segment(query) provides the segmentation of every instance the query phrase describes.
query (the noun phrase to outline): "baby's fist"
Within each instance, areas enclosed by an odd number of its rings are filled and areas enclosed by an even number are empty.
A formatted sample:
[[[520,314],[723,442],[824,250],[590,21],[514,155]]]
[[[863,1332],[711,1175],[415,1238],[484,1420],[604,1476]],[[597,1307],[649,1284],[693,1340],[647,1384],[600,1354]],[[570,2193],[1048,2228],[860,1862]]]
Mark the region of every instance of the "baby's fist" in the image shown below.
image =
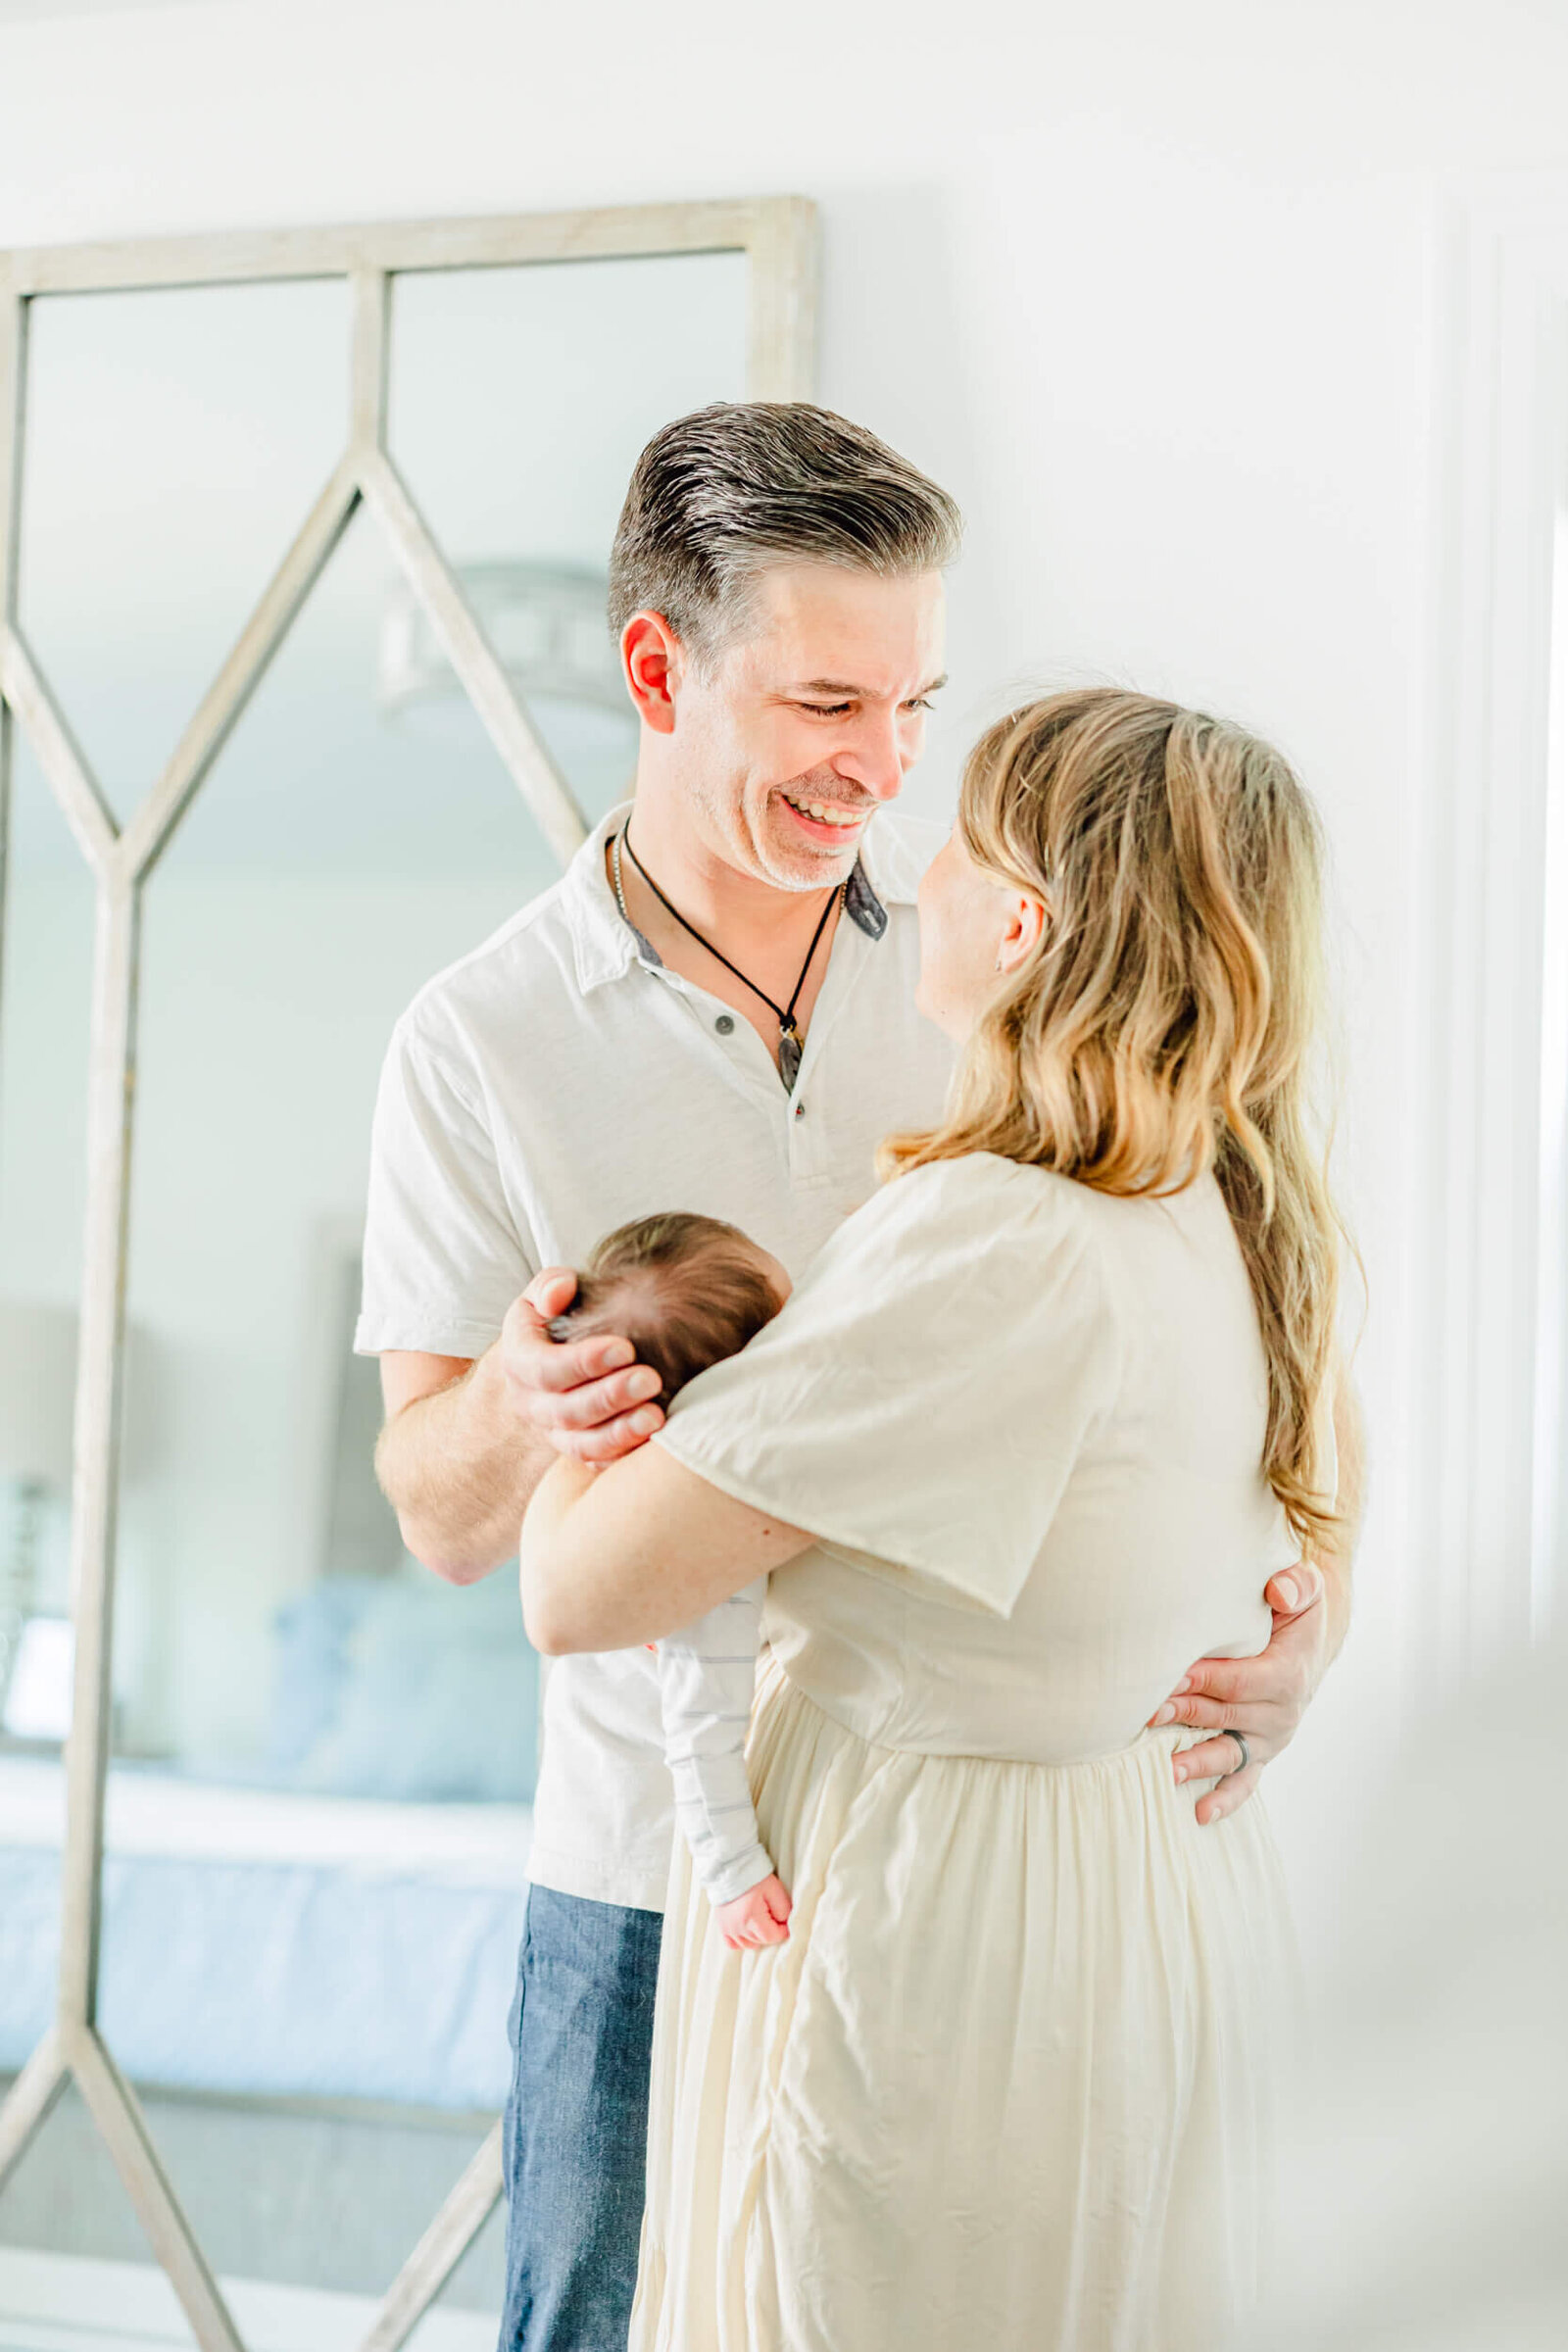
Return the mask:
[[[775,1874],[770,1876],[728,1902],[715,1906],[715,1917],[727,1944],[734,1950],[779,1943],[787,1938],[791,1898]]]

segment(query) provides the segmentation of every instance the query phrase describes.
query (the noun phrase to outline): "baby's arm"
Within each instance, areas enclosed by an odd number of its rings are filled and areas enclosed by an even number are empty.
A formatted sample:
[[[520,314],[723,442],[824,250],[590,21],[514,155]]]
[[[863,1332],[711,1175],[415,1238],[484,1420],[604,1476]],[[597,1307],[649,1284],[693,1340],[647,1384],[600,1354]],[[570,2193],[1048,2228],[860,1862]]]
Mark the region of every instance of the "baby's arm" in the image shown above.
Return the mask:
[[[765,1580],[761,1578],[658,1646],[666,1756],[673,1778],[677,1823],[727,1941],[733,1945],[777,1942],[786,1937],[789,1901],[760,1838],[746,1771],[744,1749],[751,1715]]]

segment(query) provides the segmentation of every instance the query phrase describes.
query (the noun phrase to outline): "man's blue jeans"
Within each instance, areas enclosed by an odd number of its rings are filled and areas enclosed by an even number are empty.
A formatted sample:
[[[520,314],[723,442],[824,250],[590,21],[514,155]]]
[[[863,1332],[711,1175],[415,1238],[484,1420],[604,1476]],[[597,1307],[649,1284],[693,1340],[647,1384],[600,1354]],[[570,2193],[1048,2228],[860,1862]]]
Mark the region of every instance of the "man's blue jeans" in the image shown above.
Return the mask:
[[[508,2200],[507,2289],[498,2352],[625,2352],[636,2278],[644,2197],[649,2083],[662,1915],[604,1903],[531,1887],[510,2032],[514,2055],[513,2086],[504,2121],[504,2169]]]

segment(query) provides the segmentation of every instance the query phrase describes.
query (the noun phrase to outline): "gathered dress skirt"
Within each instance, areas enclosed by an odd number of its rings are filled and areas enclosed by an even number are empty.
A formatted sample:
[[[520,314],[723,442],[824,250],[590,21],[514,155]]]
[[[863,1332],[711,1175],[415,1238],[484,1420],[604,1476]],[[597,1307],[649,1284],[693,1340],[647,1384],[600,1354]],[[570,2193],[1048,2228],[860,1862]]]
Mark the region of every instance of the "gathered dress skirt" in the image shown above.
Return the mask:
[[[1247,2314],[1257,2288],[1283,2035],[1300,2006],[1297,1966],[1277,1855],[1256,1799],[1222,1824],[1200,1829],[1193,1808],[1205,1784],[1176,1786],[1169,1758],[1190,1734],[1154,1733],[1096,1761],[1051,1765],[906,1751],[863,1741],[827,1715],[771,1661],[763,1667],[749,1754],[760,1831],[794,1904],[788,1942],[760,1952],[728,1951],[677,1839],[662,1961],[652,2089],[647,2208],[631,2352],[1211,2352]]]

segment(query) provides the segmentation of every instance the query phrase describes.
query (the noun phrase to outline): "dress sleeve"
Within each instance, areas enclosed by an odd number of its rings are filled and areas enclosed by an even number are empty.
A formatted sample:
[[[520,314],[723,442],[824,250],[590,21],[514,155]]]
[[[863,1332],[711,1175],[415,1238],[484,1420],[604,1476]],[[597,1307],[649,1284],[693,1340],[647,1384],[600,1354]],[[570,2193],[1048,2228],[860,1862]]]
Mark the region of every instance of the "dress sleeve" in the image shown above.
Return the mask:
[[[354,1343],[361,1354],[404,1349],[474,1357],[497,1338],[509,1306],[536,1271],[529,1240],[519,1232],[506,1200],[493,1137],[478,1105],[445,1056],[405,1021],[395,1033],[382,1069],[373,1123],[365,1241],[362,1308]]]
[[[1120,1376],[1120,1341],[1081,1190],[1067,1180],[979,1153],[898,1178],[850,1220],[823,1250],[781,1314],[741,1352],[706,1372],[678,1396],[657,1444],[720,1491],[814,1535],[824,1546],[864,1566],[896,1567],[937,1584],[945,1597],[1007,1616],[1015,1605],[1086,1439],[1113,1399]]]

